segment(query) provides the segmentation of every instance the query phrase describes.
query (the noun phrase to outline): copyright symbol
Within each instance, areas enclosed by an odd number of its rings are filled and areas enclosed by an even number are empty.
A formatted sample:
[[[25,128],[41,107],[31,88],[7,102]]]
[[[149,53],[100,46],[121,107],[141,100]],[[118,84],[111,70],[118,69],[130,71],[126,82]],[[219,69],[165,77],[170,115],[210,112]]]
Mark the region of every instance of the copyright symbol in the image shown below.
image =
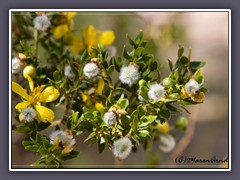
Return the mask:
[[[184,157],[182,156],[177,156],[175,160],[175,163],[183,163],[184,159]]]

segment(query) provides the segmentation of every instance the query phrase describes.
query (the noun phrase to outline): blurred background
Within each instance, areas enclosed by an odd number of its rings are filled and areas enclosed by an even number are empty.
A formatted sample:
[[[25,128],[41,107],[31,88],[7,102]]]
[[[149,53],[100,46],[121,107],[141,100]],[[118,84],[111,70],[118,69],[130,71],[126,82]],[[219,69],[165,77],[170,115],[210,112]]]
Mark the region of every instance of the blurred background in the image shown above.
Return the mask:
[[[126,37],[127,33],[133,38],[138,34],[141,29],[144,33],[144,37],[148,42],[146,52],[154,54],[155,57],[162,65],[161,73],[163,78],[169,74],[168,62],[167,58],[175,62],[177,58],[178,45],[181,44],[185,49],[185,55],[191,46],[192,52],[192,61],[206,61],[206,65],[202,70],[208,90],[204,103],[199,105],[195,105],[189,108],[191,115],[186,115],[189,119],[189,126],[186,132],[177,133],[177,146],[171,153],[161,153],[156,143],[150,151],[145,152],[142,147],[138,147],[138,151],[132,154],[123,162],[115,162],[112,152],[106,148],[102,154],[98,154],[97,145],[90,145],[82,143],[87,134],[78,137],[76,149],[81,151],[78,158],[65,162],[72,168],[112,168],[114,164],[123,164],[129,167],[179,167],[183,165],[175,163],[175,158],[181,155],[189,157],[195,157],[198,159],[211,159],[214,155],[218,159],[225,159],[228,155],[228,135],[229,131],[228,104],[229,101],[228,92],[228,61],[228,12],[126,12],[80,12],[74,17],[75,25],[75,30],[80,33],[80,29],[85,26],[92,25],[97,29],[102,30],[110,30],[114,31],[116,38],[112,46],[108,47],[111,55],[121,55],[124,44],[130,51]],[[23,148],[21,142],[24,137],[21,133],[12,132],[12,163],[13,167],[22,167],[30,164],[39,158]],[[191,163],[186,166],[190,168],[202,167],[218,167],[219,163],[213,164],[192,164]],[[61,109],[57,109],[56,119],[62,118]]]

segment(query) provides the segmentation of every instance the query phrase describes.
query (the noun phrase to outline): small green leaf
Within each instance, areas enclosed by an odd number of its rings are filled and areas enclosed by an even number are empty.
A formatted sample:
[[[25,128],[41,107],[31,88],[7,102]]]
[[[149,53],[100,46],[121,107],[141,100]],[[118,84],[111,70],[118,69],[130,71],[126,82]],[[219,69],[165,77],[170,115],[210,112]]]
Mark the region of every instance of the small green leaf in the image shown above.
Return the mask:
[[[140,32],[139,33],[135,39],[135,41],[134,41],[137,46],[141,43],[143,36],[143,32],[142,31]]]
[[[134,54],[135,56],[140,57],[143,52],[144,48],[142,47],[137,47],[139,48],[135,49]]]
[[[195,62],[190,62],[189,68],[195,70],[199,69],[205,66],[206,62],[200,61],[193,61]]]
[[[105,148],[106,142],[104,138],[102,137],[101,137],[98,142],[98,150],[99,154],[102,153]]]
[[[180,63],[184,66],[188,66],[190,62],[188,58],[185,56],[181,56],[180,61]]]
[[[72,159],[77,157],[79,153],[78,151],[73,151],[75,150],[72,151],[69,153],[61,155],[61,159],[63,160],[67,160]]]
[[[57,71],[54,71],[53,75],[54,79],[56,82],[61,81],[61,77],[59,71],[55,70]]]
[[[127,51],[125,46],[124,45],[123,52],[123,57],[126,59],[131,59],[131,57]]]
[[[195,78],[194,78],[199,84],[202,83],[203,79],[203,77],[200,70],[199,69],[196,73]]]
[[[128,34],[126,36],[130,44],[135,47],[136,46],[134,42],[130,37]]]
[[[149,136],[149,131],[145,130],[140,130],[139,132],[139,136],[144,137]]]
[[[112,65],[108,67],[107,72],[109,75],[112,74],[115,68],[115,65]]]
[[[46,123],[40,122],[37,127],[37,130],[40,131],[41,131],[47,128],[52,124],[48,122]]]
[[[168,120],[169,119],[170,119],[171,114],[169,110],[163,109],[161,109],[158,113],[159,116],[163,118]]]
[[[126,99],[125,99],[121,100],[121,102],[119,104],[119,105],[121,108],[122,109],[126,109],[128,107],[129,103],[130,102]]]
[[[179,60],[181,58],[184,52],[184,48],[180,45],[179,44],[178,56]]]
[[[90,134],[89,135],[84,141],[84,143],[88,141],[96,136],[96,134],[97,133],[93,132]]]

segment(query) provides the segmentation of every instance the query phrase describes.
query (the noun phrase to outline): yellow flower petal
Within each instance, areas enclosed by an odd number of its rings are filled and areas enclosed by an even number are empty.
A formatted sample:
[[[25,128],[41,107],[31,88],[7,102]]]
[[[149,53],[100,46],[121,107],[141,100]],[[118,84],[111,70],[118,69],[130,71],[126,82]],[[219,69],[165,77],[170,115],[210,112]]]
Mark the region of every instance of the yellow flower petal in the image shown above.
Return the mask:
[[[98,38],[98,42],[105,46],[111,45],[115,39],[115,35],[114,35],[113,31],[104,31]]]
[[[32,79],[29,75],[25,75],[25,78],[28,80],[30,89],[32,92],[34,89],[34,83]]]
[[[80,42],[74,42],[72,46],[71,47],[71,52],[74,54],[76,54],[84,49],[84,46],[82,41],[78,41]]]
[[[100,102],[96,102],[95,104],[95,108],[99,111],[104,108],[103,104]]]
[[[58,98],[60,94],[59,91],[52,86],[48,86],[50,87],[45,88],[41,94],[40,97],[39,101],[42,102],[50,102],[54,101]]]
[[[68,26],[66,25],[68,24],[64,24],[57,26],[53,31],[54,37],[57,39],[59,39],[65,35],[69,30]]]
[[[90,49],[92,45],[93,46],[96,41],[95,39],[97,34],[97,30],[92,26],[89,26],[82,29],[82,36],[84,40],[84,42]]]
[[[101,78],[99,78],[98,86],[96,90],[96,94],[101,94],[104,87],[104,80]]]
[[[63,12],[62,14],[66,16],[68,20],[70,20],[74,18],[77,13],[78,12]]]
[[[16,105],[15,108],[19,110],[20,111],[28,107],[31,103],[27,101],[23,101],[25,102],[21,102]]]
[[[77,35],[72,32],[68,31],[70,32],[67,32],[64,36],[64,42],[68,43],[69,45],[73,45],[73,44],[78,42],[81,41],[81,38],[77,36]]]
[[[12,82],[12,91],[19,95],[26,100],[28,100],[28,96],[29,97],[25,90],[17,83],[16,82]]]
[[[54,119],[54,112],[50,109],[40,105],[36,105],[34,106],[37,113],[38,118],[43,122],[45,123],[48,122],[52,123]]]

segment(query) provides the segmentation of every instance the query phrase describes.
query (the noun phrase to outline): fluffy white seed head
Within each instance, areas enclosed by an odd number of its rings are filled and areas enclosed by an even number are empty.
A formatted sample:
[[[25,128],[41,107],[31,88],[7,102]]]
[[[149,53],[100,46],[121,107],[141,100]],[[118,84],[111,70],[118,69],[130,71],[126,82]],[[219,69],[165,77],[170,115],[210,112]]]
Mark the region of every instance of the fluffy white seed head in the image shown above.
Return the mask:
[[[19,58],[15,57],[13,58],[12,59],[12,74],[17,74],[19,71],[20,73],[20,71],[22,68],[22,64]]]
[[[159,138],[160,142],[159,147],[160,150],[166,153],[172,151],[176,144],[175,140],[173,136],[169,134],[161,134]]]
[[[20,115],[20,119],[23,120],[28,121],[26,122],[30,122],[33,121],[36,116],[36,111],[31,107],[30,107],[23,109],[23,110]]]
[[[34,22],[34,26],[37,30],[42,31],[46,31],[47,29],[50,25],[51,24],[48,18],[45,14],[43,14],[38,16],[34,19],[33,24]]]
[[[130,86],[130,87],[134,84],[140,79],[140,75],[138,71],[138,68],[137,67],[133,65],[128,65],[130,66],[123,67],[121,68],[120,73],[119,79],[120,79],[123,84],[126,84]]]
[[[164,95],[165,93],[164,86],[163,86],[159,84],[154,84],[150,85],[148,93],[148,97],[153,100],[155,101],[159,101]]]
[[[113,147],[113,152],[115,157],[121,160],[126,159],[128,157],[132,150],[132,144],[131,140],[127,137],[123,137],[125,138],[122,138],[114,142]]]
[[[185,84],[185,91],[189,94],[195,94],[196,92],[197,91],[198,91],[200,87],[199,86],[198,82],[193,79],[190,79],[188,83]]]
[[[94,77],[98,75],[100,70],[99,71],[99,67],[93,62],[89,62],[91,63],[87,63],[84,67],[83,71],[85,76],[87,76],[89,79]]]
[[[64,75],[70,78],[70,79],[74,78],[74,75],[71,69],[71,66],[69,65],[65,65],[64,70]]]
[[[75,143],[75,138],[74,140],[73,135],[71,135],[64,131],[60,130],[57,130],[53,132],[50,135],[50,143],[53,144],[54,144],[54,141],[56,137],[59,143],[61,143],[64,148],[67,147],[72,147]]]
[[[105,113],[104,116],[104,122],[109,126],[114,125],[115,124],[117,120],[117,116],[116,113],[113,112],[113,111],[109,111]]]

